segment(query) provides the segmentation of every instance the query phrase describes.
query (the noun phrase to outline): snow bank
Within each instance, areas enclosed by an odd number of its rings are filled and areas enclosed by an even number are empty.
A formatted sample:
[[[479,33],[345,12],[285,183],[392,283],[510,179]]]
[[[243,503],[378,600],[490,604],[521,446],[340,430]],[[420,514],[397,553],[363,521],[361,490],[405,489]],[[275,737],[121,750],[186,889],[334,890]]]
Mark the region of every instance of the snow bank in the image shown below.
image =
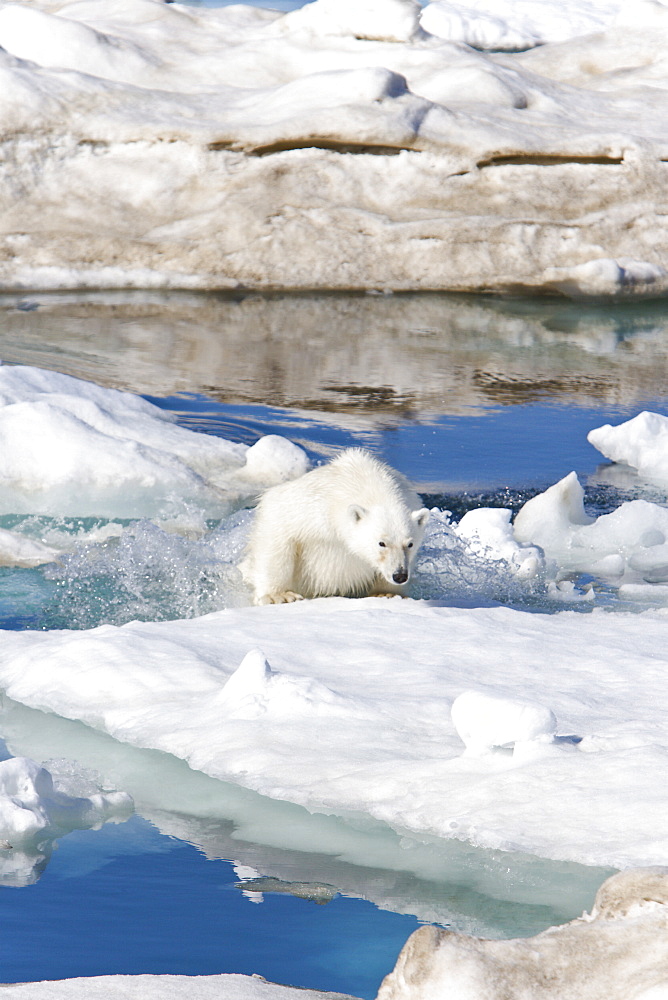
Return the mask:
[[[99,515],[122,517],[156,516],[165,507],[168,496],[182,503],[196,501],[213,515],[230,512],[264,487],[304,473],[309,463],[302,449],[283,438],[271,434],[250,447],[176,426],[175,416],[133,394],[105,388],[61,374],[22,366],[1,366],[0,371],[0,446],[3,458],[0,474],[0,513],[26,514]],[[36,544],[29,550],[5,534],[0,539],[0,552],[6,553],[4,561],[28,565],[50,560],[54,553]]]
[[[104,626],[85,632],[3,633],[0,648],[0,685],[12,699],[92,726],[122,741],[169,752],[209,775],[321,813],[370,816],[402,832],[465,840],[481,846],[612,867],[659,863],[667,857],[668,803],[657,779],[667,754],[664,636],[665,613],[530,615],[504,608],[462,609],[430,606],[427,602],[327,599],[280,607],[232,609],[189,621]],[[550,707],[559,724],[553,742],[534,741],[531,754],[487,753],[480,757],[467,756],[449,715],[454,699],[471,689],[481,695]],[[487,708],[483,698],[469,711],[469,726],[482,729]],[[568,829],[565,834],[563,804],[566,788],[569,802]],[[547,716],[537,729],[547,735]]]
[[[458,734],[466,746],[466,755],[481,756],[495,749],[510,748],[518,755],[531,750],[530,743],[552,743],[557,729],[557,720],[550,709],[541,705],[483,694],[477,691],[467,691],[457,697],[453,703],[451,710],[452,721]]]
[[[0,7],[0,130],[12,168],[0,182],[0,286],[7,288],[139,287],[144,288],[306,288],[546,290],[585,296],[635,297],[665,295],[668,285],[663,257],[666,139],[662,128],[668,97],[664,56],[668,26],[668,7],[650,0],[550,3],[471,0],[464,4],[432,3],[421,14],[415,0],[374,0],[363,4],[322,0],[286,14],[252,7],[196,8],[150,0],[105,2],[3,1]],[[477,51],[467,43],[487,49],[537,47],[526,53]]]
[[[668,868],[651,868],[626,872],[609,878],[599,889],[592,914],[528,939],[497,942],[472,938],[434,927],[424,927],[413,933],[403,950],[392,973],[386,977],[378,993],[378,1000],[432,1000],[434,996],[455,997],[459,1000],[503,1000],[507,997],[540,999],[557,996],[575,996],[584,1000],[665,1000],[668,991]]]
[[[61,981],[30,983],[6,986],[8,1000],[75,1000],[80,997],[86,999],[99,997],[105,1000],[355,1000],[343,995],[277,985],[266,981],[260,976],[247,976],[231,974],[210,976],[147,975],[129,976],[108,976],[70,979]]]

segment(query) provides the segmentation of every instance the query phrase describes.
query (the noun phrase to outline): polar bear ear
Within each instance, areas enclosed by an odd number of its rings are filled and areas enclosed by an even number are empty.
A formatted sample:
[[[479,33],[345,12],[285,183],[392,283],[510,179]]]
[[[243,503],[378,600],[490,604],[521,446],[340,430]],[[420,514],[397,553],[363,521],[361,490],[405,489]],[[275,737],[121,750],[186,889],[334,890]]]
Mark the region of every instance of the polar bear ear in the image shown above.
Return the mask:
[[[411,514],[411,518],[417,526],[421,528],[425,526],[429,519],[430,513],[427,508],[423,508],[417,511],[413,511]]]
[[[368,512],[365,508],[359,505],[355,504],[351,504],[348,509],[348,513],[353,522],[356,523],[362,520]]]

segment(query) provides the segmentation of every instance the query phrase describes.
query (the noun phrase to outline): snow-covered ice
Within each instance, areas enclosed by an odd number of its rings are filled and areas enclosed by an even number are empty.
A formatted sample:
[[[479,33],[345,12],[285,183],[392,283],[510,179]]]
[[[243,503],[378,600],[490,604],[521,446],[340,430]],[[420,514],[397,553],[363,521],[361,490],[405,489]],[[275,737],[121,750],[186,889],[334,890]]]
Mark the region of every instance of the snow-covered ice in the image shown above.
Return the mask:
[[[5,633],[0,654],[0,684],[15,701],[81,721],[126,742],[170,752],[207,774],[319,812],[372,816],[397,830],[470,840],[474,844],[599,865],[625,866],[660,862],[666,855],[667,804],[658,779],[666,757],[663,636],[667,621],[664,613],[531,615],[505,608],[473,610],[431,606],[426,602],[326,599],[284,608],[236,608],[193,620],[108,626],[81,632]],[[467,758],[449,716],[453,700],[474,684],[475,691],[551,707],[559,723],[558,736],[582,738],[539,744],[529,758],[493,754]],[[272,673],[236,681],[235,697],[225,686],[259,639]],[[563,793],[568,788],[569,822],[564,826]]]
[[[241,506],[261,489],[304,473],[310,465],[303,449],[276,435],[266,436],[250,447],[177,426],[174,415],[132,394],[105,388],[65,375],[22,366],[1,365],[0,370],[0,446],[3,452],[0,473],[0,513],[103,515],[121,517],[158,516],[170,494],[183,503],[195,499],[219,516]],[[46,561],[49,550],[36,548],[32,553],[17,547],[16,562]],[[0,545],[9,550],[5,562],[10,561],[11,540],[3,536]]]
[[[240,5],[216,9],[145,0],[99,4],[78,0],[2,0],[0,10],[1,125],[7,168],[0,181],[2,255],[0,285],[6,288],[138,287],[147,288],[304,288],[550,290],[570,295],[633,298],[666,294],[668,283],[663,255],[666,87],[665,53],[668,7],[657,0],[606,0],[574,3],[434,2],[422,10],[414,0],[378,0],[364,4],[323,0],[287,13]]]
[[[6,986],[7,1000],[69,1000],[102,998],[106,1000],[355,1000],[340,994],[283,986],[265,981],[261,976],[224,974],[212,976],[190,976],[168,975],[108,976],[28,983]]]

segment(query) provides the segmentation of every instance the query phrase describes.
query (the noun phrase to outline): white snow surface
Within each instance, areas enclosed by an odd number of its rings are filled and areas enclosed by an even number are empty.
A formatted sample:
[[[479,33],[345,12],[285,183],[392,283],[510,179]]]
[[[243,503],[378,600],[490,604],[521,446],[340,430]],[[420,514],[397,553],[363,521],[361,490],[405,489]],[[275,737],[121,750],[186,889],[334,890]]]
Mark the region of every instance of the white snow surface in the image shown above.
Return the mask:
[[[158,1],[0,0],[0,131],[9,168],[0,180],[0,288],[124,287],[183,288],[547,289],[575,296],[630,297],[666,295],[668,285],[664,254],[665,194],[668,6],[657,0],[468,0],[462,4],[437,0],[422,11],[415,0],[320,0],[287,14],[253,7],[198,8]]]
[[[333,598],[277,607],[231,609],[193,620],[102,627],[83,632],[3,633],[0,649],[0,685],[14,700],[84,722],[131,744],[168,751],[205,773],[320,812],[371,816],[399,830],[465,839],[482,846],[533,852],[545,857],[621,867],[662,862],[668,855],[668,805],[660,776],[668,754],[665,635],[668,617],[660,611],[637,614],[529,614],[504,608],[459,610],[411,600],[349,600]],[[468,690],[543,706],[555,714],[559,729],[554,743],[535,743],[531,756],[491,752],[479,758],[461,756],[464,748],[449,717],[456,696]],[[270,667],[256,652],[259,642]]]
[[[174,415],[130,393],[105,388],[69,376],[30,367],[4,365],[0,367],[0,513],[43,513],[67,515],[157,516],[170,494],[181,501],[197,499],[219,513],[228,513],[263,488],[304,473],[309,467],[304,451],[281,436],[267,435],[251,447],[177,426]],[[0,562],[14,563],[27,565],[48,561],[52,553],[47,546],[30,550],[4,533],[0,536]]]
[[[248,976],[233,974],[206,976],[191,976],[169,975],[105,976],[20,984],[3,987],[9,1000],[76,1000],[80,998],[102,998],[106,1000],[350,1000],[344,995],[283,986],[265,981],[261,976]]]

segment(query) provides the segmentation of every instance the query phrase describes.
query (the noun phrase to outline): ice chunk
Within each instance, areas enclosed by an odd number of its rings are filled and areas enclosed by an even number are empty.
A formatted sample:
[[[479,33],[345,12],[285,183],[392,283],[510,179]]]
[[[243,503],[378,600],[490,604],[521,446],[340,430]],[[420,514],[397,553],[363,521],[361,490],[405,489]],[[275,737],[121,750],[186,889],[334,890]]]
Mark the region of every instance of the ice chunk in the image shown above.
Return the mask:
[[[668,417],[648,411],[643,411],[635,417],[616,426],[607,424],[589,431],[588,441],[611,461],[627,464],[634,467],[642,475],[650,480],[662,483],[668,483]]]
[[[245,465],[239,475],[261,482],[278,483],[297,478],[309,471],[310,463],[308,457],[302,448],[279,435],[265,435],[249,448],[245,457]]]
[[[520,543],[539,545],[548,553],[562,546],[564,537],[573,527],[591,524],[595,520],[586,514],[583,503],[584,492],[574,471],[565,477],[542,494],[527,501],[516,516],[513,527],[515,539]]]
[[[465,745],[467,756],[482,756],[495,748],[510,747],[517,749],[519,745],[531,742],[552,743],[558,722],[550,709],[535,703],[492,695],[470,690],[458,696],[453,703],[451,713],[454,726]]]
[[[39,566],[52,561],[58,557],[59,550],[35,540],[24,537],[16,532],[0,529],[0,566],[29,567]]]
[[[541,551],[533,545],[523,542],[513,535],[513,528],[511,524],[511,511],[503,508],[479,508],[466,513],[454,529],[455,533],[460,537],[467,540],[469,547],[472,551],[493,559],[498,558],[505,560],[512,568],[518,578],[527,580],[536,576],[545,563]]]
[[[547,1000],[557,995],[589,1000],[666,1000],[668,976],[668,868],[654,868],[625,871],[606,880],[599,890],[592,913],[528,939],[497,941],[475,938],[434,927],[422,927],[411,935],[390,975],[386,977],[378,993],[378,1000],[431,1000],[435,997],[455,997],[459,1000],[505,1000],[508,996]]]
[[[121,822],[127,819],[133,811],[132,798],[124,792],[95,791],[87,795],[68,794],[65,790],[55,788],[51,772],[25,756],[0,761],[0,885],[22,886],[35,882],[48,862],[55,839],[77,829],[95,828],[108,821]]]
[[[587,297],[595,298],[628,297],[654,297],[665,294],[668,289],[668,272],[658,265],[648,262],[629,259],[601,258],[570,267],[551,268],[546,271],[546,278],[550,285],[561,292],[574,298]]]
[[[0,513],[100,514],[110,516],[154,516],[163,508],[170,494],[198,502],[215,513],[227,513],[261,488],[289,478],[303,471],[308,462],[302,449],[276,436],[252,448],[211,435],[199,433],[178,426],[173,415],[132,394],[102,387],[72,377],[20,366],[1,366],[0,371],[0,446],[3,458],[0,474]]]
[[[589,573],[604,578],[623,578],[623,583],[662,582],[668,579],[668,508],[643,500],[624,502],[617,510],[593,520],[585,514],[583,503],[583,491],[574,472],[543,493],[529,500],[517,514],[514,525],[515,537],[522,542],[532,542],[541,547],[549,558],[556,560],[560,570]]]

